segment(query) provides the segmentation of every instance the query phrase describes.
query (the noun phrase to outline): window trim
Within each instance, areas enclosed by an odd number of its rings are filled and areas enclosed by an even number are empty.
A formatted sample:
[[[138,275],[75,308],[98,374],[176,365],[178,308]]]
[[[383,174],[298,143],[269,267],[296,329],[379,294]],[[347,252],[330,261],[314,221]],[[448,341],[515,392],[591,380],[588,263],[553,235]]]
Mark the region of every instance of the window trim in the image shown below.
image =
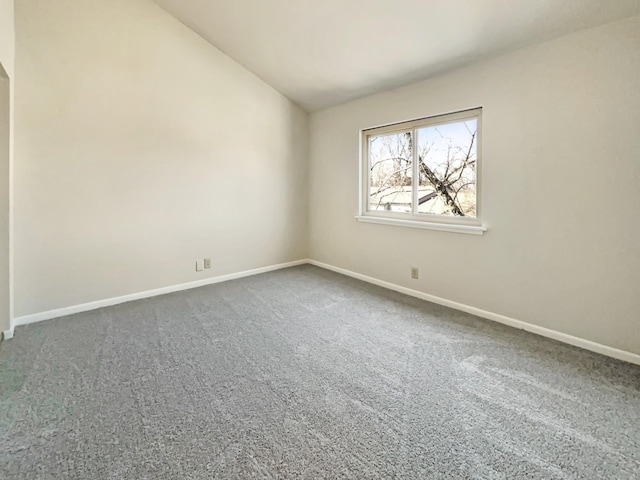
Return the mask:
[[[359,214],[355,217],[359,221],[369,223],[445,231],[450,232],[482,235],[487,229],[482,223],[482,106],[463,110],[367,128],[359,130],[360,161],[359,174]],[[477,146],[476,175],[476,217],[439,216],[434,214],[393,212],[368,210],[370,192],[368,138],[373,135],[386,135],[410,130],[415,132],[417,128],[453,123],[472,118],[477,119],[478,131],[476,138]],[[417,190],[412,188],[413,201],[412,206],[416,204]],[[417,149],[413,148],[413,164],[416,164]]]

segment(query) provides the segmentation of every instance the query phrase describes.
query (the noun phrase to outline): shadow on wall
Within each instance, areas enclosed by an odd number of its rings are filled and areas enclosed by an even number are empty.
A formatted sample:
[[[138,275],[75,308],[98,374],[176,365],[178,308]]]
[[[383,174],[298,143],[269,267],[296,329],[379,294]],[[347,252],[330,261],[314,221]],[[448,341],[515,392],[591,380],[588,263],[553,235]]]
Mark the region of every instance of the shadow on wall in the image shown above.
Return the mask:
[[[9,202],[10,137],[10,80],[1,63],[0,66],[0,332],[8,331],[10,327],[9,322],[10,311],[9,306]]]

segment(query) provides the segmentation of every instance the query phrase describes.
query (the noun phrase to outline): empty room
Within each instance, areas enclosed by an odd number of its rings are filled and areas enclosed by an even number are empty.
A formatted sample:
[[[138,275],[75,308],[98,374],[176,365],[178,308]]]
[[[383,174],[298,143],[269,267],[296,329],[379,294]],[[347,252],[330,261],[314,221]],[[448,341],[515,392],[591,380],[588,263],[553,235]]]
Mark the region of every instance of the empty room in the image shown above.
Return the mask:
[[[640,479],[640,224],[640,4],[640,0],[0,0],[0,479],[18,479]]]

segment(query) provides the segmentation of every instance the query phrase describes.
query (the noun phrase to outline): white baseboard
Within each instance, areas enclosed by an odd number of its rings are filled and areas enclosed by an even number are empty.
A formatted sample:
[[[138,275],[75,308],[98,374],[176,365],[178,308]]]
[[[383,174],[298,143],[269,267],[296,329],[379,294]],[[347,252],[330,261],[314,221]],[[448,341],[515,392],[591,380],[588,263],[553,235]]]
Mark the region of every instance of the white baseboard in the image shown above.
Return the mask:
[[[505,316],[415,290],[371,277],[338,267],[309,259],[303,259],[296,261],[290,262],[219,276],[182,284],[106,299],[15,318],[10,329],[4,332],[4,337],[7,341],[14,336],[15,327],[128,302],[209,285],[259,274],[304,264],[310,264],[392,290],[434,303],[448,307],[562,342],[604,355],[631,363],[640,365],[640,355],[608,346]]]
[[[14,334],[15,326],[13,326],[8,330],[3,331],[3,336],[4,340],[8,340],[12,338],[13,338]]]
[[[143,299],[190,289],[241,278],[277,270],[309,263],[307,259],[294,261],[235,273],[213,277],[177,285],[170,286],[142,292],[76,305],[29,315],[21,316],[14,319],[11,329],[5,333],[5,339],[12,338],[15,327],[52,319],[69,315],[88,311],[119,304],[135,300]]]
[[[364,275],[348,270],[313,260],[308,260],[310,264],[348,276],[379,286],[421,299],[468,313],[545,337],[634,364],[640,365],[640,355],[608,346],[560,332],[518,320],[502,315],[439,297]]]

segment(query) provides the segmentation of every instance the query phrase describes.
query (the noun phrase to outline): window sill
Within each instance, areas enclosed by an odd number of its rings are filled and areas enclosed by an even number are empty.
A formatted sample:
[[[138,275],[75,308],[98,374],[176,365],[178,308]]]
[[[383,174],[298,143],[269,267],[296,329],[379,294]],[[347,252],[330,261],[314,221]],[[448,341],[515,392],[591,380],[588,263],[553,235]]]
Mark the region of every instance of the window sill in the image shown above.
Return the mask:
[[[442,231],[454,233],[459,233],[477,235],[483,235],[487,228],[483,226],[453,224],[417,221],[378,217],[368,216],[362,216],[356,216],[356,219],[360,222],[387,225],[394,226]]]

